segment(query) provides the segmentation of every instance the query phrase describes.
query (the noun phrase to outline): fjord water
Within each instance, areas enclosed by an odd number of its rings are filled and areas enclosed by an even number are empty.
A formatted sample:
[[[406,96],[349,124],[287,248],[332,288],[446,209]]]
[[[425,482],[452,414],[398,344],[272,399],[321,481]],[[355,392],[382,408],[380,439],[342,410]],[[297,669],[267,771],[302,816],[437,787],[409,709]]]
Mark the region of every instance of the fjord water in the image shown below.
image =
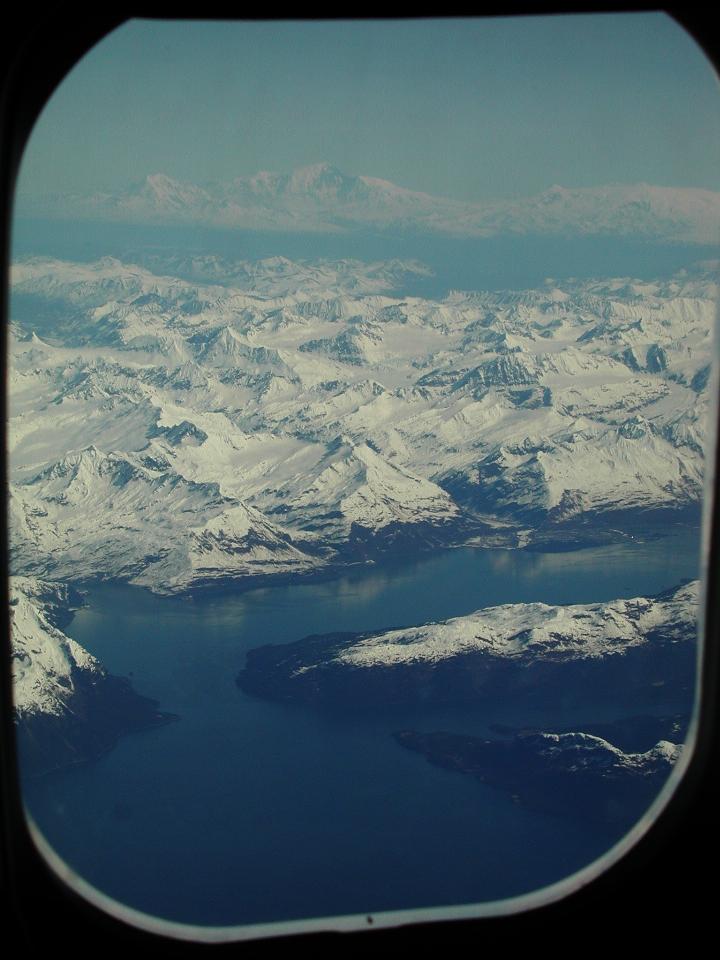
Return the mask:
[[[498,603],[536,601],[559,603],[600,601],[657,592],[699,574],[698,531],[682,530],[663,539],[552,554],[463,548],[400,563],[358,568],[335,580],[219,594],[198,599],[162,598],[129,586],[95,585],[67,631],[117,675],[130,675],[137,692],[159,699],[161,709],[179,714],[178,722],[125,737],[102,759],[24,785],[26,803],[38,826],[58,853],[88,881],[125,904],[162,918],[203,925],[229,925],[493,900],[527,892],[566,877],[604,853],[619,837],[612,830],[527,809],[502,791],[436,767],[398,745],[390,734],[404,728],[487,734],[491,723],[548,727],[617,718],[605,691],[580,706],[510,702],[490,713],[478,707],[337,713],[250,698],[235,685],[247,649],[265,644],[290,642],[312,633],[389,628],[447,618]],[[658,713],[678,705],[658,702]]]

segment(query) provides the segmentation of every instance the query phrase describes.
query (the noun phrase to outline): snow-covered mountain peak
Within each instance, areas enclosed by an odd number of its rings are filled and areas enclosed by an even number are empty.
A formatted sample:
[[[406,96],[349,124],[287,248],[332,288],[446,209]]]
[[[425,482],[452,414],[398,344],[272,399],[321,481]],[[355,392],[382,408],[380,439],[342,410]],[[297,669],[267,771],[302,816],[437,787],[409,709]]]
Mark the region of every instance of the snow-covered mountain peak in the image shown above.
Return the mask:
[[[144,182],[150,188],[158,194],[165,192],[172,192],[183,186],[181,182],[164,173],[154,173],[147,176]]]
[[[49,468],[38,475],[36,479],[65,477],[69,475],[77,475],[79,471],[86,469],[95,470],[108,459],[107,455],[98,449],[93,443],[77,451],[72,451],[67,454]]]
[[[555,185],[531,198],[478,202],[454,200],[412,190],[372,176],[347,174],[328,163],[315,163],[287,173],[264,172],[205,187],[180,182],[164,174],[151,174],[142,184],[124,192],[83,197],[62,197],[22,203],[29,214],[165,222],[200,222],[215,226],[335,232],[368,227],[460,236],[491,236],[501,234],[602,235],[640,236],[657,241],[717,243],[720,239],[720,194],[707,189],[662,187],[643,184],[571,188]]]
[[[182,211],[195,204],[202,203],[210,199],[209,195],[206,190],[196,185],[179,181],[163,173],[156,173],[147,176],[139,192],[140,196],[146,197],[160,207],[166,206]]]
[[[568,196],[570,191],[566,188],[558,184],[554,184],[542,192],[539,196],[540,203],[551,203],[559,201]]]
[[[343,173],[336,167],[328,162],[318,162],[294,170],[289,176],[289,187],[295,191],[307,191],[321,189],[328,187],[340,187],[352,182],[355,178],[350,177]]]
[[[57,627],[64,620],[60,614],[70,606],[68,586],[60,583],[42,581],[32,577],[11,577],[10,582],[10,621],[13,650],[13,693],[16,713],[21,716],[40,713],[61,716],[67,711],[79,672],[101,675],[103,671],[99,662]]]

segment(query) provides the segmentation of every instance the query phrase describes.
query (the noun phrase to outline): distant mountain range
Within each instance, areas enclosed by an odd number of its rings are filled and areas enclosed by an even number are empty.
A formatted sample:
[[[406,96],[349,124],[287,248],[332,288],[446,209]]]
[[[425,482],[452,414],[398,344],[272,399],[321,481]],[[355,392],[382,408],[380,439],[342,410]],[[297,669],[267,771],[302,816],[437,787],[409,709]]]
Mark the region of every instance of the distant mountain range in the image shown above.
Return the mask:
[[[179,181],[159,172],[123,192],[19,198],[18,212],[21,216],[178,224],[194,223],[217,227],[304,232],[342,232],[364,229],[413,234],[422,233],[460,237],[488,237],[498,235],[598,235],[640,237],[659,242],[720,243],[720,192],[695,188],[654,186],[646,184],[569,188],[554,186],[534,197],[477,203],[432,196],[372,177],[349,175],[326,163],[318,163],[285,174],[262,171],[254,175],[202,186]]]

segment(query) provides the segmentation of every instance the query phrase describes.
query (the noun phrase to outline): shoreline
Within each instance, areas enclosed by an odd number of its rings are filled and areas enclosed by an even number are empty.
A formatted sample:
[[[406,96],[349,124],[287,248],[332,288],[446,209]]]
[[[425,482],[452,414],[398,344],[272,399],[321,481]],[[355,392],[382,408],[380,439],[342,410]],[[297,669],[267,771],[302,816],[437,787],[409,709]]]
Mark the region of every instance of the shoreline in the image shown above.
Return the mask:
[[[182,599],[192,601],[277,587],[313,585],[334,581],[368,570],[381,572],[419,563],[456,550],[521,552],[529,554],[552,555],[562,553],[578,553],[582,551],[633,543],[640,545],[670,539],[679,534],[697,533],[699,551],[702,531],[702,518],[698,517],[693,523],[658,524],[645,528],[640,536],[628,529],[602,529],[581,539],[570,536],[566,538],[557,535],[520,544],[508,542],[480,543],[475,540],[433,546],[427,550],[400,549],[370,558],[335,562],[303,572],[290,572],[238,576],[226,575],[215,577],[199,578],[187,586],[166,590],[158,590],[149,585],[111,577],[60,581],[74,588],[84,597],[87,591],[102,585],[128,586],[142,590],[154,597]]]

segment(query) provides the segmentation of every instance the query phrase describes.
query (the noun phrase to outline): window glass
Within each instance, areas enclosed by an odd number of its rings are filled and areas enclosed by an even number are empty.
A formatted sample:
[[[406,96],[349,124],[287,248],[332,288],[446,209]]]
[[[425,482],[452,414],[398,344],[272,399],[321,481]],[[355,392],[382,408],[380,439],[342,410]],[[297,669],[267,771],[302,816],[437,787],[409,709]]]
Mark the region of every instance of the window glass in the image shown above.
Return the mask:
[[[15,210],[9,350],[10,592],[15,714],[25,808],[37,843],[57,870],[87,897],[143,926],[201,940],[493,913],[560,896],[627,850],[665,803],[690,756],[703,590],[703,535],[716,403],[714,327],[720,227],[720,126],[715,73],[692,40],[666,15],[656,13],[482,20],[283,22],[127,22],[88,53],[54,94],[33,132],[21,169]]]

